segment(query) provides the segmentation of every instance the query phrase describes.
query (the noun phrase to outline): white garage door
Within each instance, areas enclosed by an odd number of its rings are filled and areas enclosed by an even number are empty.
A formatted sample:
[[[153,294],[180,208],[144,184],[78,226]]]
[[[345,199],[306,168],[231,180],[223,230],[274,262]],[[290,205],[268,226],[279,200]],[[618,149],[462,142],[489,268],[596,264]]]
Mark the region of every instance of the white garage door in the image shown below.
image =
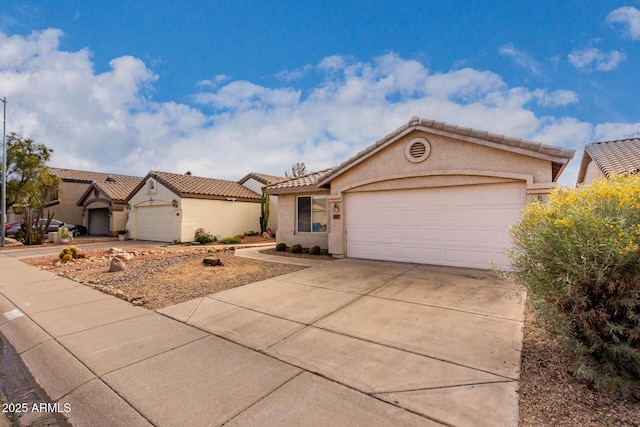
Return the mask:
[[[159,206],[152,206],[150,207],[137,207],[136,210],[137,233],[136,238],[140,240],[160,241],[165,242],[171,242],[175,239],[173,236],[173,228],[175,211],[173,207]]]
[[[347,256],[351,257],[488,269],[491,260],[502,266],[508,266],[509,262],[503,250],[512,245],[508,229],[510,225],[518,221],[526,201],[526,192],[524,184],[518,183],[499,184],[403,190],[348,193],[346,198],[347,240]]]

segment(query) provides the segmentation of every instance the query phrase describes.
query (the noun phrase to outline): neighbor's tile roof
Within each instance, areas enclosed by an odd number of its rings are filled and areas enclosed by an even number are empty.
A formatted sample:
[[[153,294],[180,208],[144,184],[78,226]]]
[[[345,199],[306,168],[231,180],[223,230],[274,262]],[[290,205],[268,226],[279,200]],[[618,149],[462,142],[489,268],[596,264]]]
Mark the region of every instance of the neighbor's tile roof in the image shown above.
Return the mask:
[[[133,190],[142,182],[142,178],[119,177],[112,181],[95,182],[93,185],[101,191],[111,200],[115,200],[124,201]]]
[[[252,201],[260,200],[261,196],[248,188],[243,186],[237,182],[210,178],[156,171],[150,171],[148,176],[152,177],[175,193],[181,197],[192,198],[231,198]]]
[[[266,192],[273,194],[290,191],[297,191],[303,189],[315,190],[320,178],[321,178],[333,170],[331,168],[289,179],[266,187]]]
[[[60,168],[48,168],[51,174],[65,181],[71,182],[88,183],[96,181],[106,181],[109,176],[116,178],[133,178],[142,179],[138,177],[123,175],[89,171]]]
[[[629,139],[592,143],[585,146],[585,150],[607,178],[616,173],[637,173],[640,169],[640,138]]]
[[[248,179],[252,178],[266,185],[277,183],[285,180],[285,177],[269,175],[255,172],[250,172],[237,182],[242,184],[248,180]]]
[[[87,189],[80,198],[77,203],[78,206],[82,206],[88,195],[96,188],[104,194],[108,200],[124,202],[132,191],[142,182],[143,178],[119,176],[110,176],[104,181],[94,181]]]

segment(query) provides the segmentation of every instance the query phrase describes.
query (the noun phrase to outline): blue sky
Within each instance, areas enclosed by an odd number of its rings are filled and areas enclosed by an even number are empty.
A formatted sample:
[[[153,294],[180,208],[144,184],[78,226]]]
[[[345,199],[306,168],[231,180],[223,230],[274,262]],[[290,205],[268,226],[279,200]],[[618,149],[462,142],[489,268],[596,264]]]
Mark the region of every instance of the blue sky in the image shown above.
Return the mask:
[[[576,155],[560,182],[574,184],[584,143],[622,138],[640,133],[640,108],[637,78],[640,67],[640,1],[459,1],[251,1],[4,1],[0,16],[0,96],[8,98],[7,127],[54,149],[53,166],[142,175],[152,169],[237,180],[250,170],[280,175],[295,162],[305,162],[312,171],[334,166],[417,116],[575,149]]]

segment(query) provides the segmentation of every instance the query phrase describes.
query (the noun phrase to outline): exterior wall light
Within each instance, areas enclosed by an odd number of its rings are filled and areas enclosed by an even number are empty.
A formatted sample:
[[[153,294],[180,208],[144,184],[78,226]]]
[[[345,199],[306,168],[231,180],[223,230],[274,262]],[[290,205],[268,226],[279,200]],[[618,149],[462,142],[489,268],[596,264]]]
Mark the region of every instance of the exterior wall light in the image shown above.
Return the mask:
[[[172,202],[172,206],[175,208],[179,207],[178,206],[178,201],[175,199],[173,199]]]

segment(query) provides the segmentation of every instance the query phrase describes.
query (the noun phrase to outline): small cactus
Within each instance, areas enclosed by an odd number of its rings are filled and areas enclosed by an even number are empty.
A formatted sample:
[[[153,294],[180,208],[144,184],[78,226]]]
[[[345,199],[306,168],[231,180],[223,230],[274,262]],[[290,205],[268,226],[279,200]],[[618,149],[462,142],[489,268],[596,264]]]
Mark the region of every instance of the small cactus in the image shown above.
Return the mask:
[[[286,251],[286,243],[282,242],[279,243],[277,243],[275,248],[277,252],[278,251],[283,252],[281,251]]]
[[[70,246],[69,249],[70,250],[72,254],[76,254],[78,250],[79,249],[75,246]]]
[[[69,253],[67,253],[62,257],[62,261],[64,262],[68,262],[73,260],[73,255]]]
[[[61,259],[63,258],[66,253],[64,251],[64,250],[60,252],[59,257]]]
[[[296,243],[291,245],[290,250],[291,253],[301,253],[302,251],[302,247],[300,244]]]
[[[321,249],[318,245],[314,245],[309,248],[309,254],[314,255],[318,255],[321,253]]]

